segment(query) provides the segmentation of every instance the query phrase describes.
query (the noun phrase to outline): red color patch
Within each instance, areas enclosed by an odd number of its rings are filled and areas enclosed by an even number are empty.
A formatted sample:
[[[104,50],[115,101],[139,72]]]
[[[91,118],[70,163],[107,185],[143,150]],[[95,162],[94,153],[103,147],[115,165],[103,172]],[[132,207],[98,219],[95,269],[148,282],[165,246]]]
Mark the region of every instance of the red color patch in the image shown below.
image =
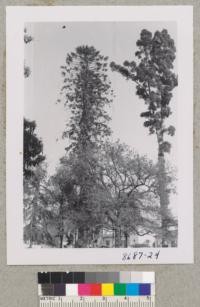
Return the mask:
[[[91,284],[91,295],[94,296],[101,296],[102,295],[101,284]]]

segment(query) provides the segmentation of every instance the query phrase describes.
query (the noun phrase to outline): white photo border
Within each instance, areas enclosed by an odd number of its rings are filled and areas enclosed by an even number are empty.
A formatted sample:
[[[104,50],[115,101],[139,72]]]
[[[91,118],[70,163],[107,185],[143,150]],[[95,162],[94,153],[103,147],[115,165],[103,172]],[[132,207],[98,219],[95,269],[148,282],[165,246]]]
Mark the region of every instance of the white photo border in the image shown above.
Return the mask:
[[[7,193],[7,265],[42,265],[65,264],[148,264],[193,263],[193,6],[57,6],[51,7],[11,6],[6,9],[7,17],[6,45],[7,51],[7,138],[6,143],[7,155],[6,159],[7,163],[6,167],[7,181],[6,189]],[[119,22],[127,21],[131,22],[162,21],[173,21],[177,22],[178,52],[178,74],[179,78],[178,95],[178,168],[179,172],[178,189],[178,220],[179,224],[178,237],[178,248],[172,248],[71,248],[67,249],[51,248],[30,249],[25,247],[23,241],[23,159],[22,146],[23,142],[24,88],[24,44],[23,39],[24,23],[29,22],[64,22],[84,21]],[[138,253],[148,255],[152,252],[155,256],[158,252],[160,257],[137,257]]]

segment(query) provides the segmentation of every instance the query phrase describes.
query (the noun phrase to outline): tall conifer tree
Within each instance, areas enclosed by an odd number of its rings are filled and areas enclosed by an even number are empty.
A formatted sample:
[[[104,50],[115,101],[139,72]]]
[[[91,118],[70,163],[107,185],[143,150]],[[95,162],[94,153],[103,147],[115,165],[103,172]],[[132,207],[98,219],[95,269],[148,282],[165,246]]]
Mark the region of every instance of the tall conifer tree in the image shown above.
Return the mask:
[[[66,149],[68,154],[77,157],[77,162],[74,166],[76,175],[79,194],[79,200],[77,205],[77,209],[81,218],[78,231],[79,239],[79,245],[84,247],[87,243],[87,238],[89,237],[90,225],[92,221],[92,214],[95,210],[95,203],[91,201],[95,192],[95,177],[96,159],[98,159],[98,153],[106,137],[110,135],[111,131],[108,125],[110,119],[107,108],[112,101],[112,95],[111,84],[107,77],[108,65],[108,57],[103,56],[93,47],[81,46],[76,48],[75,52],[68,54],[66,58],[66,65],[61,67],[62,71],[64,85],[63,86],[61,92],[64,97],[64,104],[70,111],[70,119],[66,126],[63,136],[69,140],[69,145]]]
[[[162,245],[165,246],[165,239],[168,227],[169,213],[168,207],[169,203],[169,192],[167,188],[167,179],[165,163],[165,154],[170,152],[171,144],[164,138],[168,135],[173,136],[175,132],[175,127],[170,125],[169,127],[166,120],[172,113],[170,104],[172,97],[172,92],[177,85],[178,85],[177,78],[173,70],[173,63],[176,57],[176,48],[173,40],[167,30],[156,31],[154,35],[150,32],[146,30],[141,31],[140,39],[136,42],[138,49],[135,55],[138,60],[130,62],[126,61],[122,66],[111,62],[112,69],[118,71],[126,78],[132,81],[136,84],[136,93],[138,97],[144,100],[147,109],[139,115],[145,119],[144,126],[148,128],[150,134],[155,134],[157,139],[158,149],[158,165],[159,171],[158,186],[160,201],[161,213]]]

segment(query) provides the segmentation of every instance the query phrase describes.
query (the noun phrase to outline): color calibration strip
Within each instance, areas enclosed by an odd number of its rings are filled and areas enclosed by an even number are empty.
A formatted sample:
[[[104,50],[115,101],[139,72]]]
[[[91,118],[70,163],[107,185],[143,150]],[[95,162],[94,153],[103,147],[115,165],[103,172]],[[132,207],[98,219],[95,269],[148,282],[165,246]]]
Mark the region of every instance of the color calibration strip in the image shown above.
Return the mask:
[[[87,283],[85,284],[108,283],[155,283],[155,272],[140,272],[134,271],[136,272],[121,271],[123,272],[42,272],[38,273],[38,284],[56,284],[60,283],[69,284],[82,284]]]
[[[63,307],[110,307],[112,304],[112,307],[137,307],[154,307],[155,291],[155,276],[153,272],[46,272],[38,273],[38,289],[40,300],[40,307],[56,306]]]
[[[148,296],[152,295],[151,284],[147,283],[138,283],[122,284],[116,283],[118,284],[108,283],[104,283],[100,284],[50,284],[46,285],[46,284],[39,285],[39,295],[42,296]]]

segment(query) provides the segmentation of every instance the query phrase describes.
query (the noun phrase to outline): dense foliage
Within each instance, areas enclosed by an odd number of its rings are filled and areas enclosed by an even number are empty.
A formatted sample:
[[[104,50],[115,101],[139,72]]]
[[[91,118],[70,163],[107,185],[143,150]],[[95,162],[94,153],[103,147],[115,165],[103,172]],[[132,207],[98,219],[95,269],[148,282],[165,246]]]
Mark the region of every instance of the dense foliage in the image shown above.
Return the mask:
[[[34,175],[34,168],[38,165],[43,161],[44,161],[45,157],[43,154],[43,146],[42,142],[37,136],[36,131],[35,133],[36,125],[35,121],[30,121],[26,119],[24,119],[24,150],[23,157],[24,157],[23,161],[23,165],[24,177],[27,178]]]

